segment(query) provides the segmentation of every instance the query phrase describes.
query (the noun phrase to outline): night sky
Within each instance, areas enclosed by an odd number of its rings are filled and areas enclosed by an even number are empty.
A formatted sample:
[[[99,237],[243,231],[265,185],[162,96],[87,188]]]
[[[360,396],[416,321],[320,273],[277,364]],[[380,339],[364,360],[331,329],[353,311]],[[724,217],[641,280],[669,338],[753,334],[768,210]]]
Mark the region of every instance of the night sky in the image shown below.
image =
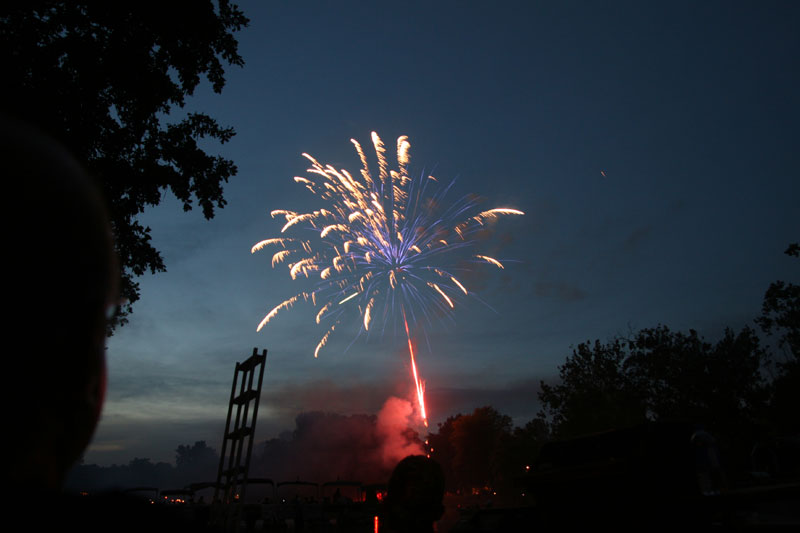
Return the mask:
[[[456,192],[483,195],[487,206],[515,207],[527,215],[501,219],[483,249],[510,261],[502,271],[484,267],[472,283],[489,307],[474,303],[456,307],[453,323],[442,322],[420,346],[419,365],[425,379],[432,427],[449,416],[490,403],[520,426],[536,415],[538,381],[553,379],[574,344],[664,324],[675,330],[695,329],[713,341],[725,328],[752,325],[767,286],[776,279],[799,282],[796,262],[782,253],[799,236],[800,4],[793,2],[585,2],[288,3],[240,2],[251,24],[237,35],[245,66],[228,68],[226,89],[218,96],[205,84],[179,113],[200,109],[238,132],[228,145],[205,144],[207,150],[234,160],[240,172],[225,187],[227,206],[208,222],[198,209],[185,214],[171,193],[143,216],[169,272],[139,278],[142,294],[129,323],[109,340],[109,397],[86,463],[126,463],[135,456],[173,462],[176,445],[203,440],[219,450],[235,362],[247,358],[255,347],[269,350],[257,430],[258,441],[292,430],[300,412],[376,413],[390,395],[410,398],[412,387],[404,338],[388,334],[359,340],[346,350],[357,330],[337,331],[317,360],[312,353],[325,328],[315,323],[312,305],[297,305],[256,333],[256,325],[271,308],[300,290],[284,268],[270,268],[270,252],[249,253],[254,242],[277,235],[283,222],[268,215],[272,209],[310,210],[325,206],[291,178],[307,174],[302,152],[355,173],[361,167],[350,137],[369,147],[372,130],[382,136],[392,163],[397,136],[409,135],[412,174],[427,171],[446,181],[457,177]]]

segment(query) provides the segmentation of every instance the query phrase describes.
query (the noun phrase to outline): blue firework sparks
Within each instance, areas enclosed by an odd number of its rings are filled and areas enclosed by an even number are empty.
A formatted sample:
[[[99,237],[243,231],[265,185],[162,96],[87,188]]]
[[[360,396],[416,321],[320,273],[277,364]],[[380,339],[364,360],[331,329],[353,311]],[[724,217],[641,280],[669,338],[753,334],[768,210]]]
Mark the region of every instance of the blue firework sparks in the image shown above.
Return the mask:
[[[306,213],[283,210],[272,211],[272,216],[286,218],[281,232],[299,235],[266,239],[253,246],[252,253],[269,246],[280,246],[272,258],[272,266],[286,263],[292,279],[307,278],[312,286],[275,306],[258,325],[258,331],[280,312],[291,307],[301,299],[317,306],[316,323],[328,325],[314,352],[315,357],[344,318],[357,313],[360,319],[360,333],[368,332],[378,315],[383,329],[392,317],[409,317],[413,326],[432,325],[434,315],[450,315],[457,302],[471,293],[458,277],[479,262],[503,269],[501,261],[477,252],[476,232],[484,229],[487,221],[502,215],[523,215],[522,210],[499,208],[480,211],[480,199],[472,194],[449,200],[454,181],[443,187],[434,177],[423,174],[414,180],[408,176],[409,145],[406,135],[397,139],[397,170],[390,170],[382,140],[373,131],[372,141],[377,157],[377,175],[373,175],[361,145],[352,140],[363,166],[357,175],[322,164],[308,154],[302,155],[311,162],[307,177],[293,178],[322,200],[325,207]]]

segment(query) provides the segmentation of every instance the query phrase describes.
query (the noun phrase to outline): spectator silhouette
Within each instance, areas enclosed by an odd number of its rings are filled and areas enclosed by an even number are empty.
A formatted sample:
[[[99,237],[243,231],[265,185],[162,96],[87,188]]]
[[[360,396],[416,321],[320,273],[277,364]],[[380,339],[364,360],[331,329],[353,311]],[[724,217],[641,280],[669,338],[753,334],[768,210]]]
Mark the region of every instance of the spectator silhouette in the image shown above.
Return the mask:
[[[439,463],[434,460],[421,455],[412,455],[401,460],[395,468],[389,481],[386,497],[384,501],[383,526],[382,531],[389,533],[417,533],[434,532],[433,525],[444,513],[443,501],[445,484],[443,471]]]
[[[6,341],[13,349],[4,359],[3,404],[7,412],[5,434],[13,434],[4,487],[19,490],[58,491],[69,468],[83,453],[91,438],[99,418],[105,392],[106,376],[105,354],[106,316],[116,298],[117,270],[108,218],[101,197],[80,165],[60,144],[27,124],[0,115],[0,162],[6,195],[6,213],[10,213],[5,242],[7,287],[6,292]]]
[[[34,531],[78,529],[83,532],[208,531],[203,522],[191,521],[166,506],[155,506],[118,492],[85,497],[61,492],[66,473],[86,449],[100,417],[106,386],[105,340],[108,320],[117,301],[118,270],[111,231],[102,197],[80,164],[57,142],[30,125],[0,115],[0,166],[7,199],[5,213],[10,213],[5,242],[6,286],[4,292],[6,307],[7,354],[4,359],[2,397],[5,410],[4,430],[10,449],[2,480],[2,515],[20,517],[27,529]]]

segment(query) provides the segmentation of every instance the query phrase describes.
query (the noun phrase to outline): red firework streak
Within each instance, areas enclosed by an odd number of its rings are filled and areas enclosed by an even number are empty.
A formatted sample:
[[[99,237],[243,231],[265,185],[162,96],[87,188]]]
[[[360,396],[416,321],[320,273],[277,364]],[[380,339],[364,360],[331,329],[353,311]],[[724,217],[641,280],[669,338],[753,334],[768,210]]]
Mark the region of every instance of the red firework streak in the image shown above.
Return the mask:
[[[319,234],[319,240],[302,237],[278,237],[261,240],[251,248],[251,254],[273,244],[283,248],[272,255],[272,266],[286,262],[291,279],[318,275],[320,280],[310,292],[302,291],[278,304],[267,313],[256,328],[258,332],[277,315],[301,301],[311,301],[315,307],[321,306],[315,318],[318,325],[324,317],[336,318],[319,341],[314,352],[315,359],[341,321],[342,313],[357,309],[363,320],[363,331],[368,331],[373,307],[384,293],[404,290],[403,285],[420,294],[415,300],[421,307],[442,298],[449,308],[439,302],[437,306],[448,312],[455,307],[451,297],[461,294],[468,295],[468,289],[448,271],[461,268],[467,248],[475,248],[480,240],[473,237],[485,231],[485,222],[507,215],[525,215],[522,211],[507,206],[480,211],[478,198],[467,194],[460,199],[444,200],[452,184],[439,188],[428,183],[437,179],[423,172],[417,181],[408,176],[410,144],[406,135],[397,139],[397,170],[390,171],[383,141],[372,131],[372,141],[378,161],[379,175],[372,176],[364,151],[358,142],[351,138],[364,168],[352,174],[321,163],[307,153],[302,156],[311,163],[308,177],[297,176],[293,179],[329,204],[329,208],[304,213],[280,209],[271,211],[271,217],[286,217],[281,234],[292,228],[312,229]],[[403,308],[403,316],[420,414],[424,425],[428,427],[424,399],[424,382],[420,380],[406,314]],[[503,269],[503,264],[495,258],[475,253],[475,249],[468,252],[477,261]],[[406,296],[400,293],[401,306]],[[348,307],[339,307],[350,301]]]
[[[424,393],[425,383],[419,378],[416,366],[413,346],[408,325],[404,308],[402,308],[402,312],[404,321],[405,329],[407,335],[408,345],[412,369],[417,394],[417,398],[420,410],[421,417],[424,425],[428,428],[428,424],[425,406]]]

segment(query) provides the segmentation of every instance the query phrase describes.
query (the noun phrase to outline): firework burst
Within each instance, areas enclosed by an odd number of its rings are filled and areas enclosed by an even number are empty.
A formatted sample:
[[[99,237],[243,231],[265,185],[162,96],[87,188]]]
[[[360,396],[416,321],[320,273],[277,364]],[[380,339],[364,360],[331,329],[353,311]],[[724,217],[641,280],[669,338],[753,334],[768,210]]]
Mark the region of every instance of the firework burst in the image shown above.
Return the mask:
[[[265,239],[252,246],[253,253],[268,247],[278,247],[272,257],[272,266],[286,263],[291,279],[308,279],[311,287],[294,295],[271,309],[257,326],[259,331],[280,312],[291,307],[300,300],[309,301],[317,308],[316,322],[327,327],[314,351],[315,358],[345,317],[357,315],[359,319],[359,334],[372,332],[380,323],[382,332],[392,318],[401,319],[407,338],[421,415],[425,422],[424,385],[418,376],[409,326],[424,329],[433,325],[434,314],[450,315],[458,301],[471,294],[459,277],[480,263],[496,268],[504,268],[500,260],[477,253],[475,235],[488,221],[504,215],[523,215],[521,211],[509,208],[480,209],[478,197],[470,194],[451,201],[448,197],[454,182],[442,187],[434,177],[423,174],[414,180],[408,174],[410,144],[406,135],[397,139],[397,170],[390,170],[382,140],[374,131],[371,139],[377,156],[377,169],[371,170],[364,151],[356,140],[352,140],[363,167],[357,175],[321,163],[308,154],[302,154],[311,164],[306,176],[293,178],[322,200],[324,207],[305,213],[283,210],[272,211],[270,215],[286,219],[280,233],[292,236]]]

